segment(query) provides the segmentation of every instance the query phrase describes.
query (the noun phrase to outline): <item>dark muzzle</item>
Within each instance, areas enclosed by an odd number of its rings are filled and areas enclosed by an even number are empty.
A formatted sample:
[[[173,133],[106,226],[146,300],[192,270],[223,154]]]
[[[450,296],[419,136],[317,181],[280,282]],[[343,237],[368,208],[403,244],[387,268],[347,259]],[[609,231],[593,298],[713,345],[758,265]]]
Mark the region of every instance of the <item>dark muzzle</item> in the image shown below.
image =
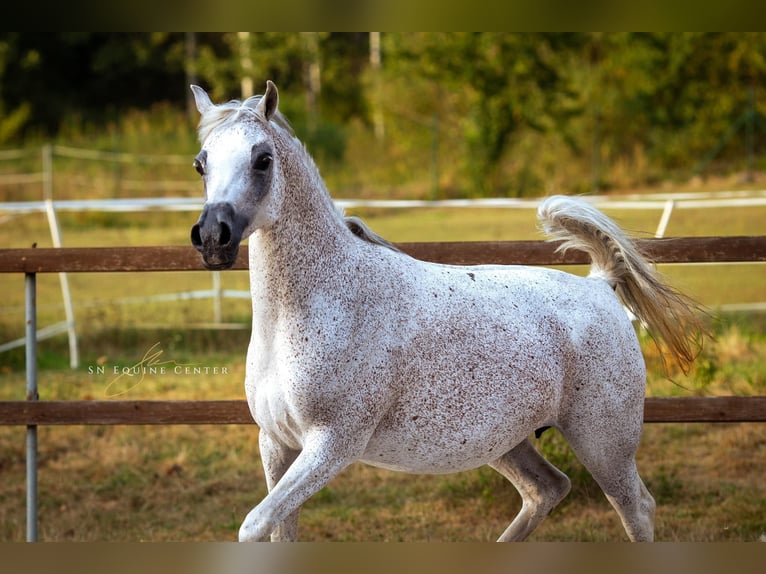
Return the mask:
[[[225,202],[220,202],[205,205],[197,223],[191,228],[191,243],[201,253],[204,266],[209,269],[228,269],[232,267],[237,259],[239,244],[242,238],[242,234],[246,226],[246,219],[238,217],[232,204]]]

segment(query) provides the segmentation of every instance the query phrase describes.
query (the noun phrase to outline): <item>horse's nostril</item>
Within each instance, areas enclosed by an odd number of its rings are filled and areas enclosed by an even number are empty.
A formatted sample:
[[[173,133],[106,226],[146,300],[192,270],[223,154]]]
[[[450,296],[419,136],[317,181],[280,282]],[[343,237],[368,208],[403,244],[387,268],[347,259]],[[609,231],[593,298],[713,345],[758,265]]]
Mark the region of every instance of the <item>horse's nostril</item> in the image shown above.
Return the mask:
[[[220,226],[219,243],[221,245],[227,245],[231,240],[231,230],[229,226],[224,222],[220,222]]]
[[[202,247],[202,241],[200,233],[200,228],[199,224],[195,224],[191,229],[191,241],[193,246],[198,247]]]

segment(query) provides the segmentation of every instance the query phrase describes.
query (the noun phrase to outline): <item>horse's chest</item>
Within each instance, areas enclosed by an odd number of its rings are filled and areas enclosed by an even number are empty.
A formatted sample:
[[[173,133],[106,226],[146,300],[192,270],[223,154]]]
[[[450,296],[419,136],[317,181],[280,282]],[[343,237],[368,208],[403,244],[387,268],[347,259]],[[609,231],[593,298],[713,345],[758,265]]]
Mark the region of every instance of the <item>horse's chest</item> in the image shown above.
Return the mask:
[[[301,418],[287,396],[283,388],[278,384],[263,380],[255,388],[247,388],[248,401],[255,421],[258,425],[262,432],[266,432],[275,438],[279,438],[282,443],[297,449],[301,448],[301,439],[302,431]]]
[[[251,350],[245,387],[248,401],[255,420],[259,427],[284,443],[299,449],[303,436],[311,427],[335,419],[342,393],[338,392],[337,369],[334,365],[337,358],[323,355],[310,345],[302,346],[275,344],[267,346],[271,351],[265,355],[262,349]]]

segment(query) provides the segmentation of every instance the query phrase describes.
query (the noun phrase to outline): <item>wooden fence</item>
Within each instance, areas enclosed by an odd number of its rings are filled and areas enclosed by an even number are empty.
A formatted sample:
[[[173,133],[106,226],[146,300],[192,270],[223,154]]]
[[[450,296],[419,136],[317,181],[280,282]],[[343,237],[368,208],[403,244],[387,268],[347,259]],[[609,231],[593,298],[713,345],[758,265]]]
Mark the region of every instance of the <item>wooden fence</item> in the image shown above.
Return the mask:
[[[0,401],[0,425],[79,425],[216,424],[251,424],[252,420],[244,400],[170,401],[37,401],[34,395],[27,401]],[[106,248],[72,248],[0,249],[0,273],[19,273],[99,272],[203,271],[198,253],[192,247],[110,247]],[[406,253],[421,260],[455,264],[505,264],[560,265],[589,263],[586,254],[575,251],[556,253],[557,242],[543,241],[404,243],[397,246]],[[692,237],[637,240],[639,248],[657,263],[766,262],[766,236],[732,236],[728,237]],[[760,397],[694,397],[646,398],[645,422],[766,422],[766,396]],[[247,270],[247,251],[243,246],[233,269]]]

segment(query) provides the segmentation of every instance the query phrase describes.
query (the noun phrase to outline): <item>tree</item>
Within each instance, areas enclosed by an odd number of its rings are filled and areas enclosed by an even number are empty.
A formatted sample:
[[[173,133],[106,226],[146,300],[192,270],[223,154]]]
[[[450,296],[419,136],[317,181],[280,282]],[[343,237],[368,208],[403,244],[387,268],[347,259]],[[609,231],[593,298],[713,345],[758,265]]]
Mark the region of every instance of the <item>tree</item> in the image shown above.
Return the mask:
[[[5,57],[4,67],[0,71],[0,100],[7,109],[29,108],[27,126],[54,135],[64,117],[74,113],[93,121],[103,121],[128,108],[147,107],[158,101],[184,102],[185,93],[182,89],[184,76],[183,55],[183,34],[159,33],[0,33],[0,44]]]
[[[741,132],[737,143],[731,137],[745,118],[753,129],[766,113],[766,103],[758,100],[758,86],[766,82],[766,33],[705,33],[701,34],[665,34],[657,36],[665,48],[665,70],[656,78],[656,88],[648,98],[647,105],[653,110],[652,121],[657,126],[651,142],[657,151],[656,157],[666,168],[691,167],[702,161],[709,161],[716,155],[724,159],[744,158],[746,149],[742,141],[748,136]]]
[[[30,117],[30,105],[26,102],[21,102],[7,111],[8,106],[2,97],[2,84],[0,84],[0,145],[12,140],[18,135]],[[14,57],[15,45],[17,41],[17,33],[0,41],[0,78],[6,77],[6,69],[9,61]]]
[[[573,95],[563,68],[564,56],[578,43],[578,36],[569,34],[521,34],[480,32],[476,33],[435,33],[398,35],[389,45],[395,59],[411,73],[417,68],[417,72],[442,86],[445,91],[460,90],[465,94],[467,114],[464,124],[464,133],[470,156],[468,167],[475,190],[480,194],[495,193],[504,185],[496,181],[496,171],[514,136],[524,129],[551,131],[572,112]]]

